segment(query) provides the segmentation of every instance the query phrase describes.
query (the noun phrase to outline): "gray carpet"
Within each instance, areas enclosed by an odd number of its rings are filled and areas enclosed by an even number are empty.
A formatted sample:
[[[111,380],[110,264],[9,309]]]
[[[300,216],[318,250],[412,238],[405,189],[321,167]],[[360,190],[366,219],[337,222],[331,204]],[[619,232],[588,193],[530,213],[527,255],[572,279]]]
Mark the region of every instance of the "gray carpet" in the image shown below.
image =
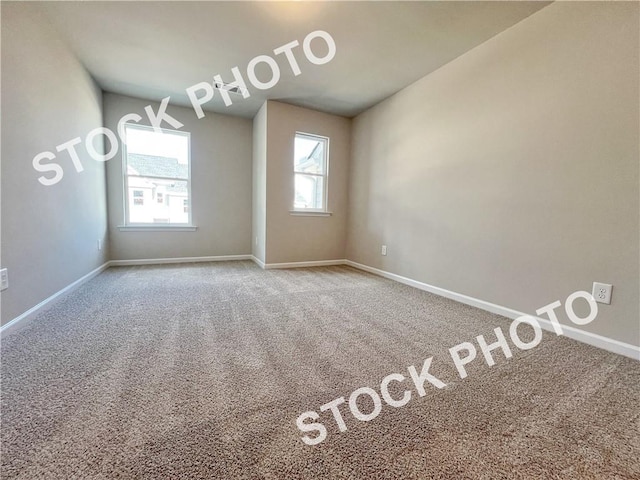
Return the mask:
[[[449,356],[448,348],[484,333],[490,340],[494,327],[509,327],[506,319],[346,267],[263,271],[248,261],[194,265],[112,268],[88,283],[33,322],[2,339],[2,478],[30,479],[633,479],[640,479],[640,363],[546,333],[540,345],[526,352],[513,348],[514,357],[507,360],[497,351],[495,366],[488,368],[481,355],[468,366],[469,377],[460,380]],[[339,406],[348,430],[340,432],[330,412],[320,412],[319,406],[367,385],[380,393],[380,379],[396,371],[407,377],[403,385],[413,391],[411,401],[399,409],[384,404],[378,417],[365,423],[352,417],[347,404]],[[327,429],[327,439],[313,447],[304,444],[295,422],[299,414],[314,409]],[[425,358],[434,356],[430,372],[448,385],[442,391],[426,384],[426,396],[419,397],[406,370],[411,364],[420,369]],[[357,406],[367,414],[374,407],[370,399],[361,396]],[[400,399],[405,388],[396,388],[391,395]]]

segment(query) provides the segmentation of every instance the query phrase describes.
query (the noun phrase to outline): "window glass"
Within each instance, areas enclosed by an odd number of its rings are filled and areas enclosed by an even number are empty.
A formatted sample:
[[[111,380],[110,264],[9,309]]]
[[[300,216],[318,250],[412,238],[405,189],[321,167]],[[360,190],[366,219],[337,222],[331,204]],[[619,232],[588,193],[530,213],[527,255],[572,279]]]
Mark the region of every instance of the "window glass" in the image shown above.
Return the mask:
[[[168,130],[157,132],[150,128],[138,125],[126,124],[125,129],[126,146],[125,151],[126,220],[126,224],[190,224],[190,137],[188,133]]]

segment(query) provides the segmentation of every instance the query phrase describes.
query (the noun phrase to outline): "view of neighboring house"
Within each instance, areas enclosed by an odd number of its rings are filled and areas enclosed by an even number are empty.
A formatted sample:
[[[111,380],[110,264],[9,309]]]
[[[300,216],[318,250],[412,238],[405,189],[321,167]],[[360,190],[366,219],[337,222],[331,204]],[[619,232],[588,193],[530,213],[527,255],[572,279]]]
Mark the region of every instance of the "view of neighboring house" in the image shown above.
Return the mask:
[[[176,158],[129,153],[127,157],[127,166],[129,218],[129,223],[189,223],[189,201],[187,181],[182,179],[188,179],[188,165],[180,163]]]

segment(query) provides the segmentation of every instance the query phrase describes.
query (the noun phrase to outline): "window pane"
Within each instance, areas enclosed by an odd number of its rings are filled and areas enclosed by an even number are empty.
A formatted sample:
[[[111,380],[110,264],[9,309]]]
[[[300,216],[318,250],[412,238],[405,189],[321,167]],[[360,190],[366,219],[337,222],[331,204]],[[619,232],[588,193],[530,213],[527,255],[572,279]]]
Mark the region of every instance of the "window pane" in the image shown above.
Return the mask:
[[[190,210],[191,203],[189,189],[190,135],[186,132],[165,130],[158,132],[147,127],[128,123],[125,127],[126,143],[126,183],[128,187],[127,198],[127,224],[189,224],[191,219]]]
[[[189,136],[179,133],[160,133],[148,129],[127,125],[126,130],[128,175],[152,176],[164,178],[173,178],[188,179],[189,145]]]
[[[295,186],[294,209],[316,209],[320,210],[324,208],[323,204],[324,182],[324,177],[320,176],[314,176],[302,174],[295,174]]]
[[[168,180],[140,177],[129,177],[129,223],[161,224],[174,223],[188,223],[189,219],[188,212],[189,199],[186,181],[177,180]]]
[[[127,153],[127,175],[149,176],[165,178],[169,178],[188,179],[189,168],[187,163],[180,163],[177,158],[166,157],[143,154]]]
[[[300,135],[296,135],[295,140],[294,163],[294,171],[304,173],[325,174],[325,139],[316,139]]]

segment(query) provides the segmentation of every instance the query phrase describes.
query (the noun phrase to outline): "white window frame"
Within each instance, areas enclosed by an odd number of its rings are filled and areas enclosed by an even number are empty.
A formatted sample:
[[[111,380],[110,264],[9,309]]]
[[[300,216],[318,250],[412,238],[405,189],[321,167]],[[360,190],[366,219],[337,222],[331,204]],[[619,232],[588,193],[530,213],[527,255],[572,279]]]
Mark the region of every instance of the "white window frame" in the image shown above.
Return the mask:
[[[123,193],[124,213],[124,224],[118,228],[123,231],[138,231],[149,230],[153,231],[172,230],[178,230],[193,231],[197,229],[192,223],[192,214],[191,163],[191,136],[190,132],[167,129],[160,129],[162,133],[172,134],[176,134],[187,137],[188,141],[187,151],[188,169],[187,187],[188,201],[188,219],[187,223],[171,223],[167,224],[153,223],[133,223],[129,222],[129,188],[128,181],[129,177],[128,170],[126,136],[127,128],[132,128],[151,131],[158,131],[152,127],[135,123],[125,123],[123,127],[124,140],[122,143],[122,170],[124,189]],[[157,178],[163,180],[173,180],[183,182],[186,180],[181,178],[139,176],[131,175],[142,178]]]
[[[331,214],[328,209],[329,166],[329,158],[330,138],[325,136],[296,131],[294,136],[292,162],[293,168],[293,183],[292,208],[289,212],[293,215],[315,215],[326,216]],[[296,172],[295,165],[296,160],[295,155],[295,138],[301,137],[316,141],[320,140],[324,142],[324,166],[323,173],[319,174],[314,174],[306,172]],[[318,209],[305,208],[301,209],[295,207],[295,180],[297,174],[309,176],[323,177],[322,208]]]

